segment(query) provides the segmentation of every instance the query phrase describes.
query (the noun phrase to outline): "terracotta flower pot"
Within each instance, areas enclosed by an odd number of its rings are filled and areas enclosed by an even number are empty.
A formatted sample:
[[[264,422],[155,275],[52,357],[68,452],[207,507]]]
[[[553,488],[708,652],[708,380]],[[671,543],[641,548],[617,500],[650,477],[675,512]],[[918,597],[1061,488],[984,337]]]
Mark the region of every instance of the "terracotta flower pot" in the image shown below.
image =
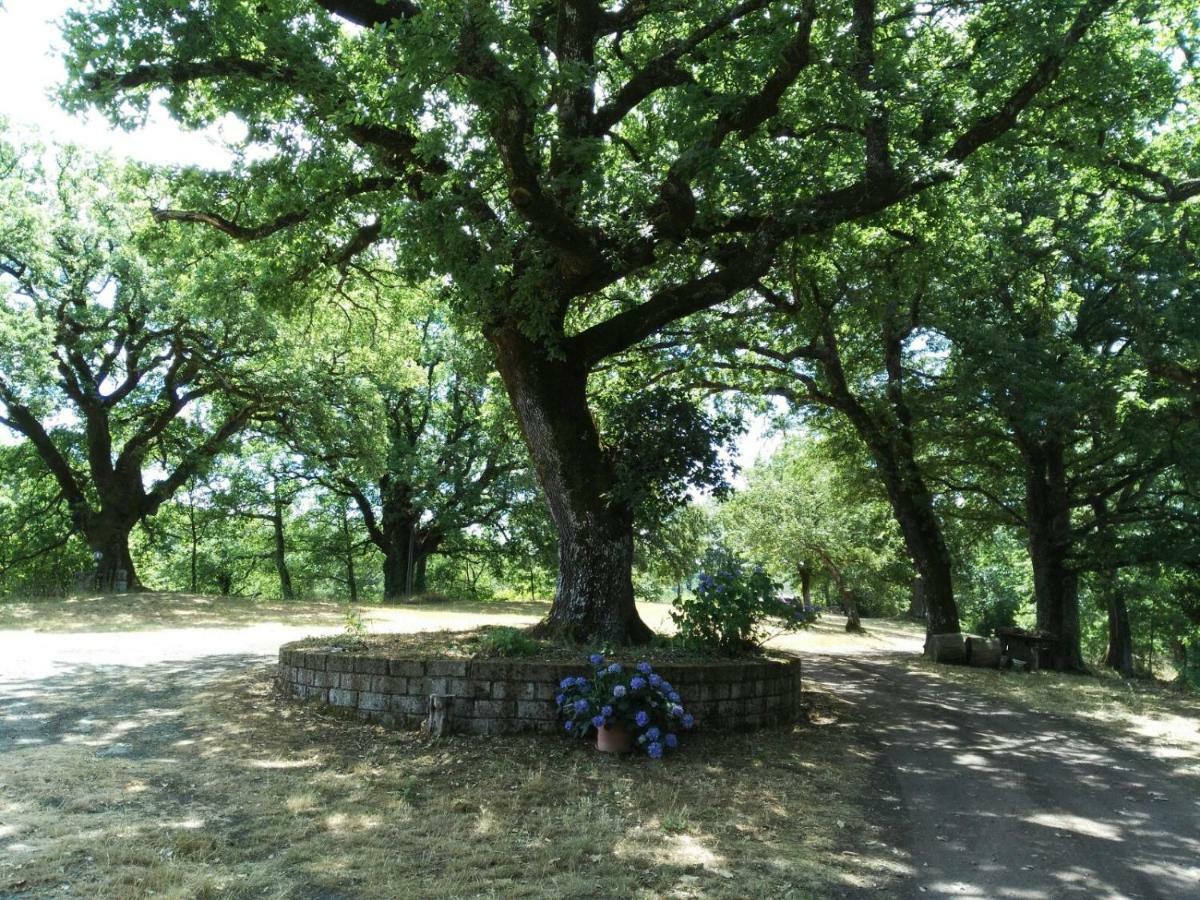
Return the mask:
[[[616,753],[626,753],[632,749],[633,737],[631,730],[623,725],[616,724],[614,725],[605,725],[597,730],[597,749],[603,752]]]

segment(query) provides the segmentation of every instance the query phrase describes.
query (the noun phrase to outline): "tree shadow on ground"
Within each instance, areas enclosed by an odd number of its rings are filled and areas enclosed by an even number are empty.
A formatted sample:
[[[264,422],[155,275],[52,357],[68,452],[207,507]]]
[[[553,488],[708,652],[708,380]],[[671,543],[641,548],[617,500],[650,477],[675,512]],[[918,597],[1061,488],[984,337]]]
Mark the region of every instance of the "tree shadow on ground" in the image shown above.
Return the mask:
[[[1094,729],[1054,717],[1021,711],[941,678],[935,673],[898,661],[827,657],[809,660],[808,672],[872,725],[872,733],[887,764],[895,771],[901,798],[892,813],[906,818],[916,872],[913,895],[1038,900],[1070,896],[1172,898],[1200,895],[1200,783]]]
[[[272,667],[255,655],[228,654],[138,666],[75,665],[38,680],[11,674],[0,683],[0,896],[78,895],[121,898],[146,895],[331,897],[612,896],[644,897],[855,896],[886,890],[903,866],[856,802],[872,789],[873,761],[855,745],[845,718],[746,735],[696,735],[675,758],[664,762],[603,756],[584,745],[553,737],[425,740],[413,732],[390,732],[282,698],[271,687]]]

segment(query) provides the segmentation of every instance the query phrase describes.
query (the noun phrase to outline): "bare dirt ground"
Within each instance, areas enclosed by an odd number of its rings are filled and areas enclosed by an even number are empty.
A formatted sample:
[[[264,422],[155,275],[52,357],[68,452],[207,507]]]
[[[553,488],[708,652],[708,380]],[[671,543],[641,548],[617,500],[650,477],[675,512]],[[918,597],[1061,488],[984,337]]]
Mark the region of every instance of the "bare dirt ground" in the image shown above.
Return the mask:
[[[0,897],[576,897],[778,897],[1167,898],[1200,896],[1199,712],[1194,700],[1169,700],[1105,682],[933,668],[919,661],[920,632],[905,623],[868,621],[866,636],[845,635],[837,618],[772,643],[803,654],[810,686],[808,717],[793,729],[748,736],[700,736],[671,762],[613,761],[554,738],[523,738],[499,744],[456,739],[435,744],[336,718],[277,698],[270,688],[271,663],[281,643],[310,634],[338,632],[344,621],[337,605],[254,606],[166,596],[137,599],[138,607],[103,601],[0,607]],[[363,615],[371,631],[412,631],[533,622],[545,607],[513,604],[371,609]],[[644,618],[665,631],[667,606],[647,606]]]

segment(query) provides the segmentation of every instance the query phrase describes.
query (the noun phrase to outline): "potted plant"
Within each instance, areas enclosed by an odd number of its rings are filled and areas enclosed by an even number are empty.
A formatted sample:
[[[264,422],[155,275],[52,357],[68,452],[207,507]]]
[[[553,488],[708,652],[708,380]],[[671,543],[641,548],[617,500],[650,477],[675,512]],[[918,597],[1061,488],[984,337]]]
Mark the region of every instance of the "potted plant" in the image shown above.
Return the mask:
[[[678,746],[680,732],[692,729],[695,723],[694,716],[683,707],[680,695],[668,681],[654,671],[649,662],[643,661],[627,668],[619,663],[607,663],[603,655],[596,653],[589,657],[591,675],[570,676],[562,680],[556,702],[567,734],[584,739],[594,732],[598,749],[607,752],[627,752],[635,748],[643,750],[650,758],[661,758],[665,752]]]

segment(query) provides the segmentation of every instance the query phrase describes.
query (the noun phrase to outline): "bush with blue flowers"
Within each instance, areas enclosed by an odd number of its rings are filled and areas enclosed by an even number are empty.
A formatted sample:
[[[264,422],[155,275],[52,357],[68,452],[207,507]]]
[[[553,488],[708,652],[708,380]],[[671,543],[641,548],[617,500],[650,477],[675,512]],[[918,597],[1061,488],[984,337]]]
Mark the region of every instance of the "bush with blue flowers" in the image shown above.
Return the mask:
[[[671,616],[677,627],[679,640],[686,645],[726,653],[740,653],[753,650],[769,635],[764,626],[768,620],[775,620],[784,631],[807,627],[815,618],[815,612],[783,600],[778,593],[780,587],[759,565],[750,565],[734,553],[722,547],[715,547],[706,552],[694,592],[676,599]]]
[[[694,716],[684,708],[679,692],[644,660],[628,668],[619,663],[608,663],[602,654],[596,653],[589,657],[591,676],[571,676],[562,680],[556,702],[567,733],[576,737],[586,737],[604,727],[625,726],[634,736],[634,745],[652,758],[661,758],[665,752],[678,746],[680,733],[691,729],[695,723]]]

